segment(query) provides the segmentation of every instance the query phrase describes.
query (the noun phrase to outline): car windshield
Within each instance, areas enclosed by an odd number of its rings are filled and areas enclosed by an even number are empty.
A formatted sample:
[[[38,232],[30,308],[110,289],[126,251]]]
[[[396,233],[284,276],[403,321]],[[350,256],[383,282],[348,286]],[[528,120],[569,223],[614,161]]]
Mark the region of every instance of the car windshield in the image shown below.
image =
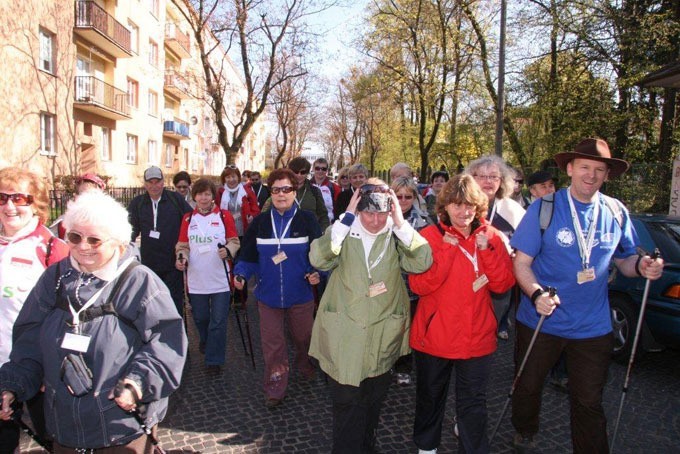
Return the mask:
[[[646,222],[648,229],[655,243],[661,252],[664,261],[671,263],[680,263],[680,223],[675,221],[666,221],[662,222]]]

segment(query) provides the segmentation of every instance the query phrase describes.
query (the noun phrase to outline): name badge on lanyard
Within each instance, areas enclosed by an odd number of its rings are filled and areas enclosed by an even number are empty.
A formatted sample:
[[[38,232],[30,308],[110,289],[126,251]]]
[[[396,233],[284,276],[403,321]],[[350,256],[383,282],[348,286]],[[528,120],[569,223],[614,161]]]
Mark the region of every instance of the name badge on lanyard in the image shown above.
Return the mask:
[[[272,255],[272,259],[273,263],[278,265],[279,264],[287,259],[287,256],[284,251],[279,251],[278,253],[273,256]]]
[[[90,336],[71,332],[66,332],[63,340],[61,344],[61,348],[67,349],[81,353],[86,353],[88,349],[91,338]]]
[[[387,292],[386,284],[382,281],[372,284],[370,284],[369,287],[368,296],[371,298]]]
[[[577,282],[579,285],[588,282],[594,281],[596,276],[595,275],[595,269],[592,267],[583,270],[577,273]]]

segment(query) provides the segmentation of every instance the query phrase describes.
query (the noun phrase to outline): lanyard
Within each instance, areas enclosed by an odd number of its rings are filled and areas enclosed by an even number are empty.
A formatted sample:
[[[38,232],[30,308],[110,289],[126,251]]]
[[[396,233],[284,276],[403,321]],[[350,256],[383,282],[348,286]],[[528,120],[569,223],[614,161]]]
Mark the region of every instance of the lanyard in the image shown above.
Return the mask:
[[[79,314],[84,311],[95,303],[100,296],[103,291],[123,272],[134,259],[134,257],[130,257],[121,264],[116,271],[113,277],[100,289],[77,311],[73,307],[69,302],[69,307],[70,311],[73,316],[73,326],[77,329],[79,325]]]
[[[385,255],[392,235],[391,230],[387,231],[385,240],[383,248],[380,254],[372,264],[372,266],[369,262],[368,256],[370,255],[370,250],[368,255],[365,255],[366,264],[368,275],[369,281],[372,281],[371,271],[378,266],[380,262],[381,262]]]
[[[573,225],[576,235],[583,268],[585,270],[589,267],[591,254],[594,244],[594,239],[599,213],[599,193],[597,193],[597,197],[593,209],[593,217],[588,229],[586,236],[584,237],[580,221],[578,217],[572,197],[570,193],[570,186],[567,190],[567,196],[569,203]]]
[[[297,208],[296,208],[292,215],[282,232],[280,236],[278,234],[274,219],[274,209],[270,210],[270,214],[272,226],[274,237],[278,242],[278,246],[277,250],[280,251],[281,249],[281,241],[285,236],[289,229],[291,224],[294,217],[297,212]]]
[[[297,196],[295,200],[299,208],[300,206],[301,208],[301,203],[305,196],[307,191],[307,187],[305,183],[305,188],[303,193],[301,197],[300,196],[299,200],[298,200]]]
[[[477,255],[477,246],[475,242],[474,249],[474,254],[472,255],[465,249],[459,244],[458,243],[458,247],[468,260],[472,263],[475,274],[475,277],[479,277],[479,273]]]
[[[151,200],[152,204],[153,218],[153,231],[157,231],[157,224],[158,208],[158,204],[160,200],[160,197],[158,201]]]
[[[494,199],[490,215],[489,216],[488,223],[491,224],[495,216],[497,207],[495,197]]]
[[[259,198],[262,188],[262,186],[264,185],[260,184],[256,197]]]

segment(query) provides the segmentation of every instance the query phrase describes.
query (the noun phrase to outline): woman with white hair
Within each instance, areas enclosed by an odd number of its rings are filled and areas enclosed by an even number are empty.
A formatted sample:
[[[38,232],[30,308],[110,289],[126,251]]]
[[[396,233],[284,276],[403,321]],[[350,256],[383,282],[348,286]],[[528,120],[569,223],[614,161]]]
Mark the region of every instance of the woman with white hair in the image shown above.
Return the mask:
[[[524,215],[525,211],[520,204],[511,198],[514,187],[515,171],[509,167],[503,159],[494,155],[487,155],[470,162],[464,173],[471,174],[488,198],[489,204],[486,218],[490,224],[504,235],[505,243],[510,251],[509,241]],[[498,337],[504,340],[508,340],[508,316],[510,308],[511,290],[500,295],[493,295],[493,299],[496,318],[499,324],[498,329]]]
[[[116,447],[132,453],[151,453],[155,440],[155,426],[166,414],[168,397],[179,385],[186,354],[187,342],[181,318],[165,285],[152,271],[137,262],[133,248],[128,244],[131,232],[127,211],[111,197],[99,191],[83,193],[70,204],[64,218],[70,255],[46,270],[27,299],[16,321],[13,334],[14,340],[10,361],[0,368],[0,387],[3,391],[0,420],[11,419],[13,401],[30,399],[44,385],[47,432],[53,438],[55,453],[70,453]],[[141,422],[148,428],[154,429],[150,435],[146,434]]]

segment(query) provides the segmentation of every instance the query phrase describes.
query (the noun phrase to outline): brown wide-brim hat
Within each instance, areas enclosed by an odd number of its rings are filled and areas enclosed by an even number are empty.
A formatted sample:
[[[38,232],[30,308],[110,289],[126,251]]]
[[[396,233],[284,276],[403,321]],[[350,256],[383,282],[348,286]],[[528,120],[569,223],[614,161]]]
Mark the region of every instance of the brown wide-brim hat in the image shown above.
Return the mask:
[[[577,158],[581,158],[594,160],[606,163],[609,168],[609,178],[615,178],[627,171],[629,167],[629,163],[624,160],[616,158],[612,158],[607,142],[601,139],[591,138],[587,138],[580,142],[575,148],[573,152],[562,152],[555,155],[554,158],[561,170],[565,170],[568,163]]]

